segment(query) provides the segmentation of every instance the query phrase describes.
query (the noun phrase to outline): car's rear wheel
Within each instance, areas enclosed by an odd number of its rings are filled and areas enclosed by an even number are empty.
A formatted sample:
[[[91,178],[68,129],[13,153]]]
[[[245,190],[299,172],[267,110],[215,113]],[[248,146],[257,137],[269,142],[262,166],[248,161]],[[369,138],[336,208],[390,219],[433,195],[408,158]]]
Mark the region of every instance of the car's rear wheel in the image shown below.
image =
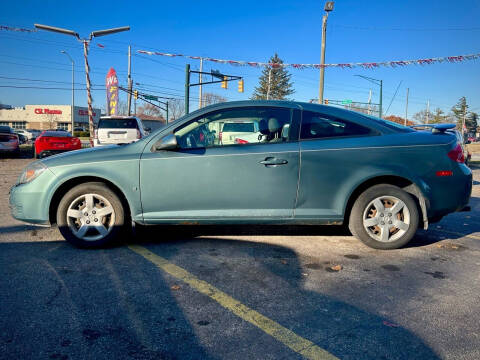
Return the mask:
[[[61,200],[57,209],[57,223],[61,233],[67,241],[76,246],[89,248],[96,247],[100,247],[108,245],[118,238],[124,226],[125,215],[122,203],[117,195],[103,183],[97,182],[91,182],[76,186],[66,193]]]
[[[411,195],[400,188],[389,184],[380,184],[372,187],[363,192],[354,203],[350,216],[349,223],[349,228],[353,235],[370,247],[378,249],[395,249],[403,246],[409,242],[413,237],[418,228],[419,220],[419,212],[415,201]]]

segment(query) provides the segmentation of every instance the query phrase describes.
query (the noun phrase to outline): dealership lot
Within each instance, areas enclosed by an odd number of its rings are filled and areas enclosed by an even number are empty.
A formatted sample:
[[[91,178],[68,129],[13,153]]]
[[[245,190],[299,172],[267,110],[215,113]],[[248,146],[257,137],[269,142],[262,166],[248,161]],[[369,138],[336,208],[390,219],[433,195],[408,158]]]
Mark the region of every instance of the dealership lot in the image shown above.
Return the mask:
[[[36,228],[16,221],[9,216],[8,191],[24,166],[32,161],[26,153],[23,159],[0,159],[0,304],[0,357],[68,359],[88,358],[179,359],[268,359],[325,358],[360,359],[364,358],[409,359],[413,358],[480,359],[480,279],[480,169],[474,170],[474,188],[471,201],[472,212],[451,214],[426,232],[420,230],[408,248],[385,252],[367,248],[340,227],[153,227],[139,230],[136,236],[116,248],[90,251],[75,249],[66,243],[55,228]]]

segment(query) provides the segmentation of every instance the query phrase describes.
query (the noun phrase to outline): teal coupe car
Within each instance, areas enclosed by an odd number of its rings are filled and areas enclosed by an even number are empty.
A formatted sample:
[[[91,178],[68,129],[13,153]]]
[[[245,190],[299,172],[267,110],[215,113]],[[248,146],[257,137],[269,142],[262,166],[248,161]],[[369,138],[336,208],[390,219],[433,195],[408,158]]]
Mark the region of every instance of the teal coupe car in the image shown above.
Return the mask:
[[[446,214],[467,209],[472,187],[472,172],[464,163],[463,152],[454,135],[446,131],[455,125],[437,125],[426,131],[419,131],[377,118],[329,106],[285,101],[240,101],[209,106],[182,117],[134,143],[79,150],[54,156],[31,163],[24,171],[10,193],[10,205],[13,216],[17,219],[36,224],[56,224],[66,240],[79,247],[98,247],[111,243],[135,223],[144,225],[161,224],[347,224],[352,233],[366,245],[379,249],[393,249],[405,245],[420,227],[427,229],[429,222],[439,221]],[[237,132],[228,131],[229,141],[222,140],[224,128],[243,128]]]

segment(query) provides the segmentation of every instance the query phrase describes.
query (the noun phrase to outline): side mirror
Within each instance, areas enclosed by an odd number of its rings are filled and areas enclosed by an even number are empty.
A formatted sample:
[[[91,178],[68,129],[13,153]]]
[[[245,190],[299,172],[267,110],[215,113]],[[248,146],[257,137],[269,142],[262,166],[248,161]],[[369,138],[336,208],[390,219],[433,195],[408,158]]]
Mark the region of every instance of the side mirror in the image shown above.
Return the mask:
[[[151,128],[149,127],[147,127],[143,129],[146,130],[144,131],[151,132]]]
[[[154,151],[171,150],[177,149],[178,147],[177,139],[175,135],[173,133],[169,133],[156,142],[154,146]]]

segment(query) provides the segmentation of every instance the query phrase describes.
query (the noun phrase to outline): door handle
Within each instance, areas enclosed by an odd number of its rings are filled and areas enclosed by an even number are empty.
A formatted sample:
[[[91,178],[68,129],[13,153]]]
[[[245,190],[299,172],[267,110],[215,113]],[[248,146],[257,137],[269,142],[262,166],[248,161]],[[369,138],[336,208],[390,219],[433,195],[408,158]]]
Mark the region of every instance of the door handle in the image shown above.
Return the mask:
[[[278,159],[274,157],[268,157],[264,159],[266,160],[260,161],[260,164],[262,164],[266,166],[271,166],[284,165],[288,163],[288,161],[284,159]]]

